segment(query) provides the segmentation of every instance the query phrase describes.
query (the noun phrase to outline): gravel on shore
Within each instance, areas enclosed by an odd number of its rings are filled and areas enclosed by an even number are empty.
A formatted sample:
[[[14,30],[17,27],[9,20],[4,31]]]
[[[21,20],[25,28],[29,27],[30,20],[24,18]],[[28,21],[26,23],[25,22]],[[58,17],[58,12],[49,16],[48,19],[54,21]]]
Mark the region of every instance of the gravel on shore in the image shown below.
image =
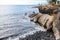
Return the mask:
[[[55,40],[55,38],[53,34],[53,32],[48,32],[50,31],[44,32],[39,31],[39,32],[34,33],[33,35],[29,35],[24,38],[20,38],[19,40]]]

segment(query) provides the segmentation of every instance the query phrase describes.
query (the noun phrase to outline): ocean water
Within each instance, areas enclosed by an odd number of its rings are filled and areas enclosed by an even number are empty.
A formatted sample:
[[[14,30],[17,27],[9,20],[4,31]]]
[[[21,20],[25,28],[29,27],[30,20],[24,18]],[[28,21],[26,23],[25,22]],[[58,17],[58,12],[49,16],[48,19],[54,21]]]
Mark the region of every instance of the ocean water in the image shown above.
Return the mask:
[[[19,40],[19,37],[24,37],[29,34],[33,34],[35,32],[39,30],[41,30],[46,31],[42,29],[44,28],[42,28],[38,25],[33,22],[30,21],[28,15],[33,12],[33,11],[37,13],[38,11],[38,9],[36,8],[31,8],[35,6],[36,5],[7,5],[9,6],[5,5],[0,5],[0,39],[3,38],[7,37],[6,40]],[[17,37],[14,35],[19,35]],[[27,13],[26,17],[25,14],[25,13]],[[10,37],[13,36],[14,36],[14,38]]]

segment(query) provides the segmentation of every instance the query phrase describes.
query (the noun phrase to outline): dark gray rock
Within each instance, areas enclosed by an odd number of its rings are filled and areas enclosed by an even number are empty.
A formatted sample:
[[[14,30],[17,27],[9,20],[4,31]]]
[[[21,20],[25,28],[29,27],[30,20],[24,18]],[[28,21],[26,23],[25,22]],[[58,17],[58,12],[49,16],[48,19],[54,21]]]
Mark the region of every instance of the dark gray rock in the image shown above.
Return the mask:
[[[40,31],[33,34],[34,35],[29,35],[22,39],[23,40],[55,40],[55,38],[52,32],[47,32],[49,31],[45,32],[42,32]],[[21,40],[21,38],[19,39]]]

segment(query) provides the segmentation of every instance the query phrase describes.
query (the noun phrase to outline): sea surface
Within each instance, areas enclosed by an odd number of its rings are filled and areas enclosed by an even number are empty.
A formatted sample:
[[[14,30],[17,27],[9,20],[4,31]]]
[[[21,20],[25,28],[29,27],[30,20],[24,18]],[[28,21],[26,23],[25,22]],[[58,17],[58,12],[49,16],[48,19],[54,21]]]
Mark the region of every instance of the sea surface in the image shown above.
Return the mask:
[[[30,21],[28,15],[31,13],[36,12],[37,14],[38,10],[37,8],[31,8],[37,5],[0,5],[0,40],[2,38],[4,40],[4,39],[7,40],[19,40],[20,36],[22,38],[29,34],[32,34],[37,31],[41,30],[46,31],[44,30],[42,29],[44,28],[40,28],[40,26],[36,24],[35,23]],[[27,15],[24,14],[27,13]],[[17,36],[16,37],[16,35],[17,35]],[[13,36],[13,37],[12,38],[12,36]]]

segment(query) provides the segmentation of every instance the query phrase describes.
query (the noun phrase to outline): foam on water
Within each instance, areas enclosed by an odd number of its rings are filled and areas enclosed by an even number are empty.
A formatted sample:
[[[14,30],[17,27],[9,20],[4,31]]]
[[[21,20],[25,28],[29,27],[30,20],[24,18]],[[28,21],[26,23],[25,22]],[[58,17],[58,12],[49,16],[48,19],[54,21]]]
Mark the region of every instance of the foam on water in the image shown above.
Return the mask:
[[[27,14],[26,17],[24,14],[23,17],[22,17],[17,21],[20,22],[30,22],[30,20]]]
[[[19,38],[23,38],[29,35],[32,35],[37,32],[36,31],[47,31],[43,28],[33,22],[31,22],[29,18],[28,15],[26,16],[25,15],[21,15],[21,13],[18,13],[18,12],[15,13],[15,11],[14,11],[14,13],[11,13],[11,14],[7,14],[0,17],[0,38],[8,37],[6,38],[6,40],[19,40]],[[24,11],[26,11],[26,10],[29,11],[29,13],[33,11],[34,8],[26,7],[27,9],[23,11],[21,11],[25,13]],[[17,6],[17,8],[16,9],[13,7],[14,10],[18,10],[19,9],[19,12],[20,12],[21,9],[20,9],[20,6],[19,7]],[[25,6],[23,6],[23,9],[21,10],[26,9],[24,8]],[[31,9],[31,10],[27,10],[27,9]],[[36,9],[34,11],[38,11]],[[13,37],[11,35],[13,35]],[[17,36],[15,36],[16,34]],[[12,10],[13,11],[13,10]],[[18,34],[18,35],[17,34]]]
[[[19,40],[19,38],[24,38],[29,35],[32,35],[38,31],[43,31],[41,30],[37,27],[36,26],[35,30],[25,33],[21,35],[16,36],[18,37],[12,38],[10,37],[7,39],[12,40]],[[45,29],[44,31],[46,31]]]
[[[32,27],[34,26],[31,27],[35,29],[31,30],[29,27],[30,32],[29,30],[28,32],[26,28],[26,33],[21,34],[23,35],[20,34],[17,36],[7,38],[6,40],[19,40],[19,38],[24,38],[29,35],[32,35],[38,31],[45,31],[47,30],[42,27],[32,22],[27,22],[29,23],[30,23],[36,27]],[[23,23],[24,23],[28,21],[25,19],[23,19]],[[16,29],[14,30],[18,30],[20,29]],[[12,31],[13,33],[14,28]],[[7,29],[6,31],[8,31]],[[10,28],[10,30],[11,30],[11,29]],[[23,31],[23,30],[22,29],[22,31]],[[18,32],[17,31],[17,33],[18,33]],[[10,34],[9,33],[9,35],[10,35]]]
[[[29,35],[32,35],[38,31],[45,31],[47,30],[40,29],[37,27],[35,28],[38,28],[33,31],[29,32],[28,32],[20,36],[20,38],[24,38]]]

